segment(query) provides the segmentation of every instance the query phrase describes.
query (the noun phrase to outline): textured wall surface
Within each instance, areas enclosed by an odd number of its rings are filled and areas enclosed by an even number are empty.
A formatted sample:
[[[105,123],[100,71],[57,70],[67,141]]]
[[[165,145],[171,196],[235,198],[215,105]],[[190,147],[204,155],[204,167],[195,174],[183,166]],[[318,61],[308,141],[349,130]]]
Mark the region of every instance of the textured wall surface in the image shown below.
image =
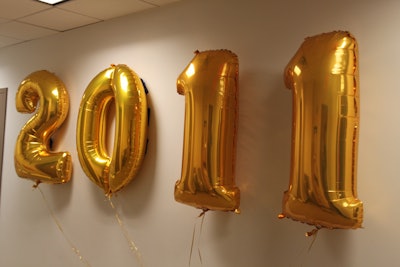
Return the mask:
[[[195,228],[195,239],[190,266],[224,267],[263,266],[350,266],[354,267],[395,266],[400,260],[398,249],[400,215],[398,206],[400,133],[399,113],[400,28],[399,1],[291,1],[188,0],[160,8],[77,29],[50,37],[0,49],[0,88],[8,88],[7,116],[0,207],[0,265],[11,267],[36,266],[86,266],[70,249],[78,248],[82,256],[94,267],[111,266],[188,266],[193,233]],[[363,230],[320,230],[315,241],[303,235],[313,227],[287,219],[278,220],[283,194],[289,183],[292,94],[283,84],[283,70],[305,37],[335,30],[348,30],[357,38],[359,45],[361,122],[360,129],[358,171],[358,195],[365,205]],[[174,183],[180,178],[182,158],[184,98],[176,92],[176,79],[192,58],[194,50],[229,48],[239,56],[239,123],[237,145],[236,182],[241,190],[241,213],[207,212],[201,229],[200,210],[175,202],[173,196]],[[150,92],[148,97],[151,110],[148,151],[141,170],[135,180],[112,199],[128,233],[141,255],[140,260],[132,252],[112,209],[102,192],[83,173],[76,150],[76,125],[80,100],[91,79],[111,64],[127,64],[145,81]],[[65,123],[55,136],[54,150],[69,150],[73,159],[73,174],[71,183],[60,185],[40,185],[45,201],[39,190],[32,189],[32,181],[18,178],[12,165],[15,142],[21,128],[32,115],[17,113],[14,104],[18,84],[29,74],[42,68],[53,72],[64,82],[70,95],[70,113]],[[61,232],[46,205],[46,200],[61,228]],[[73,246],[65,240],[64,235],[68,237]]]

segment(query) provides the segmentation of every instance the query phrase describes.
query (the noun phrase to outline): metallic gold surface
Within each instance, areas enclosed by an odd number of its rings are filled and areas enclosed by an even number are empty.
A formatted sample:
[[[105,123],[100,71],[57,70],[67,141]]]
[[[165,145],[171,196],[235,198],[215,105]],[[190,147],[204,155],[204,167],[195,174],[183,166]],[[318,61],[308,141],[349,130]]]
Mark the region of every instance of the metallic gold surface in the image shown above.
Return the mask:
[[[113,65],[97,75],[89,84],[82,98],[78,116],[77,133],[77,147],[79,159],[82,167],[87,176],[96,184],[103,189],[107,195],[117,192],[129,183],[136,175],[142,163],[144,157],[147,139],[147,100],[144,87],[138,75],[125,65]],[[106,148],[107,116],[110,106],[114,101],[116,113],[114,144],[112,155],[108,155]]]
[[[68,114],[69,106],[69,97],[64,85],[60,79],[53,74],[45,70],[41,71],[37,71],[29,75],[21,82],[16,95],[16,108],[19,112],[26,113],[31,113],[38,109],[36,114],[27,122],[21,130],[16,143],[14,157],[15,169],[18,176],[34,180],[38,182],[53,183],[65,183],[69,181],[71,177],[72,162],[70,152],[51,152],[49,143],[51,137],[64,121]]]
[[[194,58],[177,79],[177,87],[178,93],[185,96],[184,142],[183,147],[182,172],[181,179],[175,184],[175,197],[176,201],[206,210],[234,211],[238,209],[240,201],[240,195],[239,188],[235,186],[235,165],[238,94],[238,59],[235,54],[227,50],[217,50],[213,51],[196,52]]]
[[[285,70],[285,85],[293,91],[293,113],[291,169],[289,190],[285,192],[283,202],[283,215],[287,217],[320,227],[335,228],[361,228],[363,213],[363,204],[357,197],[356,183],[357,171],[357,159],[359,124],[359,86],[358,49],[356,39],[347,32],[337,31],[307,38],[287,66]]]

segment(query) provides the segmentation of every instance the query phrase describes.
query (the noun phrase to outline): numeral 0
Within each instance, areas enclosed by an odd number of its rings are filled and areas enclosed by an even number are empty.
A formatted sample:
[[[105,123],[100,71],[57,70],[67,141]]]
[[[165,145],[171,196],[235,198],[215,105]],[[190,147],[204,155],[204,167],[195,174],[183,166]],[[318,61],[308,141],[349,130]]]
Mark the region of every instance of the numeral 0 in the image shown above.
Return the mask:
[[[106,194],[111,194],[121,189],[134,178],[140,167],[144,157],[147,139],[147,102],[145,89],[139,77],[126,65],[114,65],[99,73],[89,84],[82,98],[78,116],[77,133],[77,148],[80,162],[83,169],[87,175],[94,183],[103,188]],[[107,154],[105,138],[107,129],[106,115],[113,100],[115,102],[116,112],[116,118],[113,153],[111,157]]]

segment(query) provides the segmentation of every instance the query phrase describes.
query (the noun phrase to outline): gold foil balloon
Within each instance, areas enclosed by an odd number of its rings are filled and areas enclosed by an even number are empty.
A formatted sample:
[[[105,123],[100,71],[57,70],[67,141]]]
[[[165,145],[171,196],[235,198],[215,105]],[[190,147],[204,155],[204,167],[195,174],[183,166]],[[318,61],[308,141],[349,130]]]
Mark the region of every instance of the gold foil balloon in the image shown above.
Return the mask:
[[[204,210],[236,211],[239,207],[240,197],[239,189],[235,185],[235,160],[236,146],[238,91],[238,59],[235,54],[227,50],[218,50],[214,51],[196,52],[191,62],[177,79],[177,89],[179,94],[185,95],[185,113],[182,170],[181,179],[175,184],[175,200]]]
[[[51,152],[49,143],[51,142],[50,138],[59,127],[61,126],[68,114],[69,106],[69,97],[64,85],[60,79],[53,74],[45,70],[32,73],[21,82],[16,95],[16,107],[19,112],[27,113],[31,113],[38,109],[36,114],[27,122],[21,130],[16,142],[14,160],[16,172],[18,176],[34,180],[38,182],[55,183],[64,183],[69,181],[71,177],[72,162],[71,157],[69,152]]]
[[[359,85],[358,50],[357,43],[354,37],[347,32],[338,31],[307,38],[287,66],[285,70],[285,85],[293,91],[293,118],[291,168],[289,190],[285,192],[283,202],[283,213],[281,217],[287,217],[320,227],[335,228],[361,228],[363,213],[363,204],[357,197],[356,183],[357,171],[357,158],[359,127]]]
[[[125,65],[114,65],[99,73],[89,84],[82,98],[78,116],[77,133],[77,147],[79,159],[82,167],[87,176],[96,184],[104,190],[107,195],[117,192],[125,186],[134,178],[140,167],[144,157],[147,139],[147,101],[145,89],[138,75]],[[106,150],[106,139],[108,127],[107,122],[107,115],[110,105],[115,102],[116,117],[115,126],[114,145],[111,157]]]

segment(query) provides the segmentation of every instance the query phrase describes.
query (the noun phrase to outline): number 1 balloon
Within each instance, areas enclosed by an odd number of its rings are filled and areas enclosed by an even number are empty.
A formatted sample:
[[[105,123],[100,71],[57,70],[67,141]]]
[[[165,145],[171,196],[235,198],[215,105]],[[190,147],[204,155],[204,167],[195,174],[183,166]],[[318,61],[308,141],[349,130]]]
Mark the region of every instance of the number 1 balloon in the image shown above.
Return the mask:
[[[27,76],[21,83],[18,89],[16,97],[16,107],[19,112],[27,113],[31,113],[35,111],[39,103],[38,111],[25,125],[21,130],[16,143],[15,149],[14,160],[16,172],[18,176],[34,180],[38,182],[53,183],[64,183],[69,181],[71,176],[72,162],[70,152],[50,152],[50,138],[59,127],[61,126],[68,114],[69,106],[69,97],[64,85],[60,79],[53,74],[45,70],[41,70],[33,73]]]
[[[88,85],[82,98],[78,116],[77,131],[77,149],[80,163],[87,176],[96,184],[103,189],[107,196],[122,189],[135,177],[143,161],[147,140],[147,102],[146,93],[143,84],[138,75],[125,65],[113,65],[98,74]],[[112,102],[115,102],[116,116],[114,142],[114,146],[111,157],[106,151],[107,115]]]
[[[205,210],[237,211],[240,201],[239,189],[235,185],[234,177],[235,173],[235,161],[237,122],[238,66],[238,59],[235,54],[227,50],[217,50],[213,51],[197,52],[191,62],[177,79],[177,92],[185,96],[185,113],[182,170],[181,179],[175,184],[175,200],[179,202]]]
[[[287,217],[319,227],[334,228],[361,228],[363,213],[363,204],[357,197],[356,183],[357,169],[357,157],[359,126],[359,85],[358,50],[357,43],[354,37],[347,32],[337,31],[307,38],[287,66],[285,70],[285,85],[293,91],[293,117],[291,167],[289,189],[284,193],[283,204],[283,212],[280,217]]]

